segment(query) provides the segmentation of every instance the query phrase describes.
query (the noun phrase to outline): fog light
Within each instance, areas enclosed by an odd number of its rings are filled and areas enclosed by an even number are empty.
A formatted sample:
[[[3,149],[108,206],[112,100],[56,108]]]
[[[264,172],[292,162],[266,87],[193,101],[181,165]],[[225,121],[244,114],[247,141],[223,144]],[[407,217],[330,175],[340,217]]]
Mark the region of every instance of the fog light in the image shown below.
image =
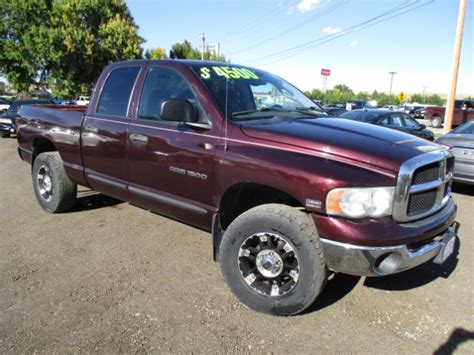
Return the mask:
[[[394,252],[392,253],[384,254],[377,259],[374,266],[374,271],[380,275],[386,275],[394,273],[398,268],[400,264],[401,260],[401,255],[398,253]]]

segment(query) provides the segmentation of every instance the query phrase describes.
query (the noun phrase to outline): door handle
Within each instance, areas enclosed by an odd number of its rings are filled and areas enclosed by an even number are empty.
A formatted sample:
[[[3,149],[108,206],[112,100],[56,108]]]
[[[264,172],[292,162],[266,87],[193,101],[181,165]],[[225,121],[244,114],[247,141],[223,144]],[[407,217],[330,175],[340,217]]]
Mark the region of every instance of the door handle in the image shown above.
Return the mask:
[[[98,133],[99,131],[100,130],[96,127],[90,125],[86,125],[85,128],[86,131],[94,133]]]
[[[130,134],[130,140],[135,141],[133,142],[143,143],[147,143],[148,141],[148,137],[144,135],[138,134]]]

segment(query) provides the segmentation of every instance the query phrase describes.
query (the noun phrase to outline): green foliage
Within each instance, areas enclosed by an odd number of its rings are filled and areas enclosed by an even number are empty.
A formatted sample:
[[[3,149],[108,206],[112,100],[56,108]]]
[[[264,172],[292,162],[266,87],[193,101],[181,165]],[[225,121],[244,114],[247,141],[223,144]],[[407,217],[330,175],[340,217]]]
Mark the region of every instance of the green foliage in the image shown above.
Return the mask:
[[[410,97],[410,101],[413,103],[425,103],[425,97],[423,95],[419,94],[414,94]]]
[[[175,43],[172,47],[169,53],[169,57],[173,59],[200,59],[201,55],[198,49],[192,47],[191,43],[187,40],[186,39],[181,43]]]
[[[441,98],[438,94],[432,94],[434,95],[427,96],[426,99],[426,104],[428,104],[440,106],[444,105],[445,101],[445,100]]]
[[[138,36],[138,29],[124,1],[125,0],[0,0],[3,17],[0,21],[0,71],[5,74],[10,83],[17,89],[24,92],[34,83],[44,86],[48,84],[53,90],[53,94],[59,96],[69,96],[89,93],[103,68],[110,63],[122,60],[141,58],[142,52],[140,45],[144,40]]]
[[[436,94],[425,96],[421,94],[414,94],[409,98],[406,94],[402,92],[396,95],[389,96],[387,93],[380,93],[375,90],[370,94],[366,92],[359,92],[356,94],[346,84],[338,84],[331,90],[324,92],[318,89],[313,89],[304,93],[313,100],[320,101],[323,105],[339,103],[345,104],[348,100],[355,99],[368,101],[373,100],[377,101],[378,106],[383,106],[393,104],[401,104],[408,101],[436,105],[440,106],[444,104],[444,101],[440,96]]]
[[[149,49],[145,52],[145,58],[148,59],[167,59],[168,57],[165,49],[158,47],[157,48]]]
[[[181,43],[175,43],[172,47],[169,53],[169,57],[172,59],[191,59],[196,60],[201,59],[201,52],[197,48],[193,48],[191,43],[186,39]],[[225,56],[223,55],[216,56],[213,52],[206,51],[204,54],[204,59],[207,60],[225,62],[226,60]]]

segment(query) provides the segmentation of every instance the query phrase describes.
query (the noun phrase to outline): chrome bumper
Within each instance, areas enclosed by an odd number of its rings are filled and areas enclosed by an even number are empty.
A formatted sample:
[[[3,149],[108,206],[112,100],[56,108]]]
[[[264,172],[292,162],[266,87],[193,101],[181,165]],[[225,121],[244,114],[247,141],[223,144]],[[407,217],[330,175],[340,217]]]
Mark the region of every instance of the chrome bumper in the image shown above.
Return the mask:
[[[454,243],[450,240],[457,238],[457,230],[459,225],[456,221],[442,234],[436,237],[428,244],[426,244],[415,250],[409,248],[408,245],[402,245],[386,247],[372,247],[352,245],[321,238],[326,263],[329,269],[336,272],[359,276],[382,276],[401,272],[413,268],[433,259],[433,262],[440,264],[444,261],[444,251],[448,243]]]

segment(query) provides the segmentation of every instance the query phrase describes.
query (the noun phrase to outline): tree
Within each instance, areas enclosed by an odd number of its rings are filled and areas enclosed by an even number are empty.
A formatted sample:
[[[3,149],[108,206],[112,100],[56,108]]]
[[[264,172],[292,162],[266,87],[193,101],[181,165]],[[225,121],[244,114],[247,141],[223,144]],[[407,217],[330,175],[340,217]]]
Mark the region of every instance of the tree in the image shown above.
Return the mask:
[[[410,101],[413,103],[424,103],[425,101],[425,97],[423,95],[419,94],[414,94],[410,97]]]
[[[429,104],[433,105],[442,106],[445,102],[439,95],[435,94],[431,95],[426,97],[426,103]]]
[[[48,63],[46,57],[48,50],[48,34],[49,16],[52,6],[52,1],[36,0],[25,1],[23,0],[0,0],[0,7],[2,14],[0,21],[0,72],[5,75],[10,84],[17,90],[21,92],[25,92],[29,89],[30,85],[45,77],[48,67]]]
[[[187,40],[186,39],[181,43],[175,43],[172,47],[169,53],[169,57],[173,59],[199,59],[202,57],[201,56],[200,52],[196,49],[192,47],[191,43]]]
[[[196,48],[193,48],[191,43],[186,39],[181,43],[175,43],[172,47],[169,53],[169,57],[172,59],[201,59],[202,55],[200,51]],[[204,59],[208,60],[224,62],[226,61],[225,55],[221,55],[217,56],[214,52],[206,51],[204,54]]]
[[[158,48],[148,49],[145,53],[145,58],[148,59],[167,59],[168,57],[165,49],[157,47]]]
[[[57,96],[67,96],[89,93],[104,66],[116,61],[141,58],[142,51],[140,46],[143,41],[138,35],[138,30],[124,0],[28,0],[0,0],[3,17],[0,21],[0,70],[14,87],[21,91],[27,91],[31,84],[49,85]]]
[[[126,5],[124,0],[64,0],[55,1],[51,15],[51,27],[49,33],[51,52],[49,57],[50,65],[50,83],[56,95],[67,96],[80,93],[88,94],[103,68],[112,62],[142,58],[141,44],[143,40],[138,34],[138,29]]]

